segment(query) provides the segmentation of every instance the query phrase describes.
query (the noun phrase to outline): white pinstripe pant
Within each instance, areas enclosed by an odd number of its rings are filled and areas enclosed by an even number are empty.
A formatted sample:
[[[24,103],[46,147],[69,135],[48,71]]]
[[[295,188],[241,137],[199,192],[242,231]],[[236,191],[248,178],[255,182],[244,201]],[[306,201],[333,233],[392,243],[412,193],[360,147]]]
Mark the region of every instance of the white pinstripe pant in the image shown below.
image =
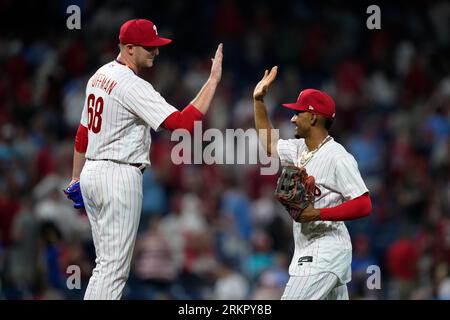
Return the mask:
[[[89,161],[85,163],[80,179],[80,184],[87,213],[91,226],[96,255],[96,265],[94,269],[84,296],[84,300],[117,300],[121,298],[123,289],[128,278],[131,260],[140,218],[142,205],[142,174],[138,168],[129,165],[116,163],[108,161]]]
[[[301,276],[291,276],[287,284],[284,292],[280,300],[348,300],[349,298],[346,284],[340,284],[336,275],[330,272],[324,272],[315,275]]]

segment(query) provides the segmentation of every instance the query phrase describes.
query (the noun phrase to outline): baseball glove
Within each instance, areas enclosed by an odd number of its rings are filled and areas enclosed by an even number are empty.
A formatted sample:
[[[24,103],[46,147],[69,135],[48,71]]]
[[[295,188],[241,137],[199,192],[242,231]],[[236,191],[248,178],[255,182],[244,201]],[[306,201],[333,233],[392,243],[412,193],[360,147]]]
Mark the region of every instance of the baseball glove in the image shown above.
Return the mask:
[[[321,191],[315,184],[315,180],[313,176],[308,176],[305,168],[293,166],[285,166],[277,182],[277,186],[275,191],[275,195],[279,202],[283,205],[294,220],[298,222],[302,211],[310,204],[314,202],[315,197],[321,195]]]
[[[81,192],[80,186],[80,182],[78,181],[77,181],[63,190],[68,199],[72,200],[74,203],[74,208],[79,209],[80,209],[84,208],[84,204]]]

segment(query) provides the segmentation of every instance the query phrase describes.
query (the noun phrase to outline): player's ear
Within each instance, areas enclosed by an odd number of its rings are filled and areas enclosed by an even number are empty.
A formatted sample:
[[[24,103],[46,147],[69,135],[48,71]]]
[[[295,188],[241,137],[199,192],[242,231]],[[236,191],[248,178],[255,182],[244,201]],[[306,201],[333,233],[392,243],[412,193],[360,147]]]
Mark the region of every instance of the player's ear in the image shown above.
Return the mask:
[[[134,46],[130,44],[126,44],[128,45],[125,45],[125,50],[127,51],[128,55],[132,56],[134,52]]]
[[[311,117],[310,118],[310,122],[311,126],[315,126],[318,122],[319,119],[317,115],[310,113]]]

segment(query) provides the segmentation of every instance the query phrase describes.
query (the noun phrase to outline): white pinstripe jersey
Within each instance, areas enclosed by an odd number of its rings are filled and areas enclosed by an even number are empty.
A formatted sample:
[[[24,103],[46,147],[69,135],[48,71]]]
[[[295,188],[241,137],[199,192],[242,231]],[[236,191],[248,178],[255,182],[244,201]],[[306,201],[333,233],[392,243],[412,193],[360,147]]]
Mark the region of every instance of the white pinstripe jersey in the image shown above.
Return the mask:
[[[142,163],[150,165],[149,150],[151,142],[150,129],[158,130],[162,122],[177,109],[167,103],[163,97],[155,90],[151,84],[137,76],[130,68],[116,61],[112,61],[98,69],[94,75],[88,81],[86,89],[86,98],[80,123],[88,129],[88,146],[85,157],[94,160],[107,159],[127,163]]]
[[[326,271],[335,273],[343,284],[349,282],[351,277],[351,269],[352,247],[350,237],[344,222],[340,221],[316,221],[307,223],[301,223],[293,222],[293,230],[295,249],[289,269],[290,275],[311,275]],[[305,166],[307,173],[315,177],[316,185],[321,189],[321,195],[315,199],[314,207],[319,209],[333,207],[368,192],[367,188],[359,172],[357,164],[353,156],[347,152],[342,145],[331,139],[319,149]],[[280,139],[277,146],[278,152],[282,165],[294,165],[299,166],[299,158],[303,151],[308,151],[304,139],[294,139],[284,140]],[[308,258],[299,259],[303,257],[312,257],[312,262],[308,262]]]

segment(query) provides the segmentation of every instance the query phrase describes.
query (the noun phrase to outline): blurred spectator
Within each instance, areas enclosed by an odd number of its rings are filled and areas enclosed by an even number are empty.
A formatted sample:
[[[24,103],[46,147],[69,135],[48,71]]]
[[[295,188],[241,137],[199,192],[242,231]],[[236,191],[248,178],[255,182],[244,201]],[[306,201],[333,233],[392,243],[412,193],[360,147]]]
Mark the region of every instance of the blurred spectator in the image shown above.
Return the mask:
[[[73,241],[82,238],[90,238],[90,226],[87,217],[78,214],[78,213],[67,200],[61,191],[65,181],[54,175],[48,175],[33,190],[36,203],[35,209],[38,220],[44,222],[51,222],[57,227],[63,238],[69,241]]]
[[[357,235],[352,237],[353,241],[353,251],[354,251],[352,259],[352,280],[349,285],[350,294],[356,299],[373,299],[377,298],[376,294],[378,290],[370,290],[367,286],[367,280],[370,275],[369,270],[370,266],[379,266],[378,262],[371,251],[370,239],[364,235]]]
[[[393,243],[388,249],[386,258],[391,284],[390,299],[411,299],[411,294],[415,287],[418,273],[417,272],[417,268],[419,257],[419,252],[413,240],[409,238],[402,238]]]
[[[276,261],[274,265],[263,271],[259,277],[255,287],[251,294],[250,299],[255,300],[279,300],[283,294],[286,284],[289,279],[288,268],[289,262],[287,258],[284,254],[278,254],[276,257]]]
[[[245,262],[245,270],[247,275],[251,281],[255,281],[265,269],[267,269],[274,265],[275,261],[275,256],[271,249],[271,240],[267,233],[262,230],[257,230],[254,234],[252,241],[252,248],[251,253],[248,257]]]
[[[157,180],[154,170],[150,166],[149,170],[144,171],[143,184],[143,199],[142,208],[141,225],[146,225],[149,221],[152,216],[161,215],[167,211],[166,204],[167,202],[165,190]]]
[[[10,288],[8,290],[17,292],[22,298],[31,298],[36,289],[37,283],[40,275],[43,271],[39,258],[42,253],[42,249],[40,241],[40,227],[30,202],[25,200],[21,209],[14,221],[11,232],[11,248],[5,262],[6,272],[6,276],[8,280],[7,284]]]
[[[138,237],[135,248],[132,268],[136,280],[140,282],[142,289],[140,289],[141,295],[132,292],[133,298],[144,299],[166,299],[173,298],[171,290],[177,276],[177,271],[176,266],[173,262],[173,256],[166,238],[160,229],[160,223],[157,218],[150,221],[147,229]]]
[[[247,298],[249,288],[248,281],[245,277],[234,270],[235,267],[232,262],[228,261],[223,261],[225,262],[219,263],[215,271],[215,277],[216,277],[212,299],[223,300],[242,300]]]

